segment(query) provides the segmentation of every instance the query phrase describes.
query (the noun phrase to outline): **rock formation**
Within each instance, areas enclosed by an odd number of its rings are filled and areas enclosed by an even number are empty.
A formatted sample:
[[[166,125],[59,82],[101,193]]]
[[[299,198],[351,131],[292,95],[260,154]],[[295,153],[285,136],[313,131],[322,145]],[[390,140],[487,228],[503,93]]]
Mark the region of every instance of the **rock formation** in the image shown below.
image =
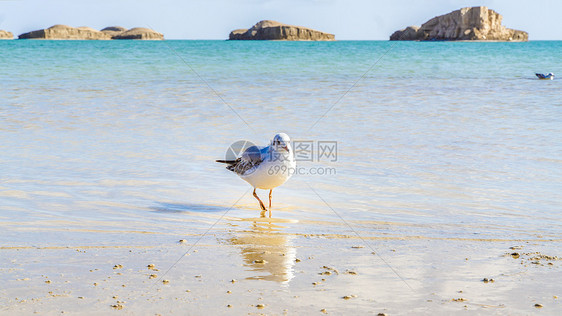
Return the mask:
[[[390,36],[390,40],[419,40],[418,36],[418,32],[420,28],[421,27],[415,26],[409,26],[404,29],[395,32]]]
[[[235,29],[237,30],[233,30],[229,35],[229,40],[238,40],[251,39],[249,38],[243,38],[245,33],[248,32],[248,29]]]
[[[17,37],[20,39],[53,39],[76,40],[107,40],[112,38],[108,34],[86,27],[82,27],[76,28],[64,25],[55,25],[46,29],[38,30],[22,34]]]
[[[14,37],[12,33],[4,30],[0,30],[0,39],[13,39]]]
[[[118,34],[111,37],[114,39],[129,39],[150,40],[164,40],[163,34],[157,32],[153,30],[146,28],[133,28],[126,31]]]
[[[435,17],[425,23],[420,27],[414,26],[410,26],[402,30],[396,31],[390,36],[390,40],[419,40],[423,41],[432,40],[480,40],[503,41],[528,41],[528,33],[526,32],[507,28],[501,25],[502,20],[502,16],[498,13],[486,7],[482,6],[480,7],[469,7],[460,9],[447,14]]]
[[[264,20],[259,22],[249,29],[238,29],[231,32],[229,36],[229,40],[284,40],[297,41],[301,40],[316,41],[331,41],[336,39],[334,35],[318,31],[303,27],[284,24],[277,22],[268,20]]]
[[[162,34],[147,28],[135,28],[128,30],[122,27],[114,26],[105,28],[99,31],[89,27],[80,27],[76,28],[63,25],[55,25],[49,28],[30,32],[19,35],[18,39],[46,39],[69,40],[99,40],[122,39],[160,40],[164,39]]]
[[[101,32],[103,32],[111,36],[112,37],[119,34],[124,32],[128,30],[127,29],[123,27],[119,26],[110,26],[101,30]]]

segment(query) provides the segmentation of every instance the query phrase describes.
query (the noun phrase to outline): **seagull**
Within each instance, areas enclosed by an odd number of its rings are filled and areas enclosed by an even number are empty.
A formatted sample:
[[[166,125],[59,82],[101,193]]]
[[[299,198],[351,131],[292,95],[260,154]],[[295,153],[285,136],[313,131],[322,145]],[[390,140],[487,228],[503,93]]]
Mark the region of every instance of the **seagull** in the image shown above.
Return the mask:
[[[536,73],[536,75],[539,79],[544,80],[552,80],[554,79],[554,75],[553,73],[549,73],[546,75],[538,73]]]
[[[279,133],[274,137],[269,146],[265,147],[250,146],[236,160],[216,160],[216,162],[227,164],[227,169],[237,174],[254,188],[253,195],[259,202],[261,210],[261,217],[265,216],[266,207],[257,194],[255,189],[269,190],[269,217],[271,217],[271,212],[272,190],[286,182],[291,177],[295,170],[296,164],[290,139],[288,135],[284,133]]]

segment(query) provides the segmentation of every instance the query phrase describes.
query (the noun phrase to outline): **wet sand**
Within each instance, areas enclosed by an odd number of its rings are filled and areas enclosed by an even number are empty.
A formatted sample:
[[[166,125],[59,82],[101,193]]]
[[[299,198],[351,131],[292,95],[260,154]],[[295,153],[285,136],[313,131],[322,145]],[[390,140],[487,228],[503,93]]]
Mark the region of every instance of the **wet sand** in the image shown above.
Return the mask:
[[[398,223],[367,223],[379,229],[367,231],[362,228],[366,223],[349,221],[362,238],[338,221],[317,222],[297,219],[298,211],[274,212],[274,219],[256,218],[257,210],[233,209],[206,234],[210,225],[197,228],[163,232],[157,227],[140,229],[117,230],[123,223],[97,230],[92,227],[73,227],[76,223],[68,223],[66,228],[49,227],[46,223],[35,225],[35,232],[52,235],[42,242],[14,244],[0,247],[0,253],[4,262],[1,269],[0,313],[4,315],[25,314],[103,314],[111,312],[130,315],[208,314],[289,315],[309,313],[338,315],[353,313],[378,315],[435,314],[497,314],[526,315],[539,313],[553,315],[562,310],[560,285],[562,260],[558,257],[562,240],[534,234],[526,239],[462,237],[434,237],[418,233],[432,228],[408,227],[402,232]],[[29,229],[18,223],[2,222],[4,231],[26,235]],[[210,223],[220,218],[217,213]],[[51,239],[57,235],[62,239]]]

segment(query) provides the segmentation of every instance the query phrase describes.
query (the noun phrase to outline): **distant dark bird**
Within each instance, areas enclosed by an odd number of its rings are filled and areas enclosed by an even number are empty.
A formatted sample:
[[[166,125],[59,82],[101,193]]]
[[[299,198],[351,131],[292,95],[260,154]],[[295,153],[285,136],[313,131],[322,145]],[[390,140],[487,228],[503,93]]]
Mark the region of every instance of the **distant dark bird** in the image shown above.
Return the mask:
[[[536,73],[536,75],[539,79],[544,80],[552,80],[554,79],[554,75],[553,73],[549,73],[546,75],[538,73]]]

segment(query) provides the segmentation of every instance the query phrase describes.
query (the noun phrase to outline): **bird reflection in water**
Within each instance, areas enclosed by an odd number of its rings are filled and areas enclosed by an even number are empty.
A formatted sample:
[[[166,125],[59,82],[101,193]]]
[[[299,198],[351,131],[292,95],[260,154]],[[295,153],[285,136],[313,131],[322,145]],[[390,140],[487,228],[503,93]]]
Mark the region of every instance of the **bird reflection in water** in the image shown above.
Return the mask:
[[[285,227],[279,225],[270,219],[260,218],[243,219],[252,223],[248,230],[242,231],[227,241],[231,244],[240,247],[242,258],[246,267],[250,267],[250,270],[256,272],[255,276],[249,277],[246,279],[274,281],[288,284],[294,276],[293,269],[296,256],[296,250],[292,245],[293,236],[287,235],[280,231]]]

